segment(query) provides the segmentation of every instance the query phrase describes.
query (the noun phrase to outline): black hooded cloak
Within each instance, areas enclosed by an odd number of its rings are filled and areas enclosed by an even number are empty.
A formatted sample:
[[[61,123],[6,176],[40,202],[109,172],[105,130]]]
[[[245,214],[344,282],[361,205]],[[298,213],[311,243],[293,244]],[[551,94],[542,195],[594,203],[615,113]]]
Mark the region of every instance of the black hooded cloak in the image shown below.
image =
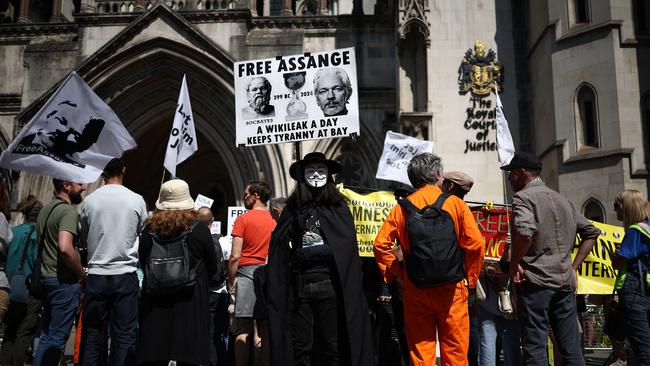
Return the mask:
[[[339,338],[349,356],[341,353],[341,364],[353,366],[370,366],[374,364],[371,334],[371,327],[367,303],[363,293],[362,280],[361,261],[358,255],[356,232],[352,216],[348,207],[345,203],[330,206],[307,203],[304,206],[311,205],[316,210],[320,223],[320,230],[332,250],[336,266],[337,274],[332,276],[333,281],[337,277],[339,283],[335,283],[342,297],[347,332],[344,338]],[[295,208],[287,206],[283,211],[271,239],[267,269],[268,273],[267,287],[271,354],[271,364],[275,366],[294,365],[290,319],[293,302],[293,288],[291,270],[291,250],[289,242],[300,243],[302,233],[296,221],[297,217]]]

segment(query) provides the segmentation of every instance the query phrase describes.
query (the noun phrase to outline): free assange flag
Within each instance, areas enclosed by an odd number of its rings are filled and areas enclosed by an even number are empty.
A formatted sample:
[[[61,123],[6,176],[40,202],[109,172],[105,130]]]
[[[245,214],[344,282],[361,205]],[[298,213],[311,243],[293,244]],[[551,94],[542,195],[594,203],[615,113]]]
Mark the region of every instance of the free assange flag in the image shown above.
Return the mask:
[[[496,94],[496,138],[499,160],[502,166],[508,165],[514,154],[515,150],[512,138],[509,129],[508,124],[503,111],[503,107],[498,92]]]
[[[417,155],[424,152],[432,152],[433,148],[433,142],[421,140],[412,137],[390,131],[387,131],[383,152],[379,162],[377,171],[376,178],[395,181],[411,186],[407,173],[407,168],[409,163],[413,156]]]
[[[164,162],[164,167],[170,172],[172,176],[176,176],[176,166],[181,163],[198,150],[198,144],[196,138],[193,116],[186,81],[186,77],[184,74],[181,89],[177,105],[172,128],[168,142]]]
[[[0,166],[13,170],[30,172],[63,180],[79,183],[90,183],[97,180],[106,164],[113,158],[121,156],[124,151],[136,148],[136,143],[124,127],[117,116],[108,105],[103,102],[81,78],[73,71],[63,82],[44,105],[2,153],[0,160]]]

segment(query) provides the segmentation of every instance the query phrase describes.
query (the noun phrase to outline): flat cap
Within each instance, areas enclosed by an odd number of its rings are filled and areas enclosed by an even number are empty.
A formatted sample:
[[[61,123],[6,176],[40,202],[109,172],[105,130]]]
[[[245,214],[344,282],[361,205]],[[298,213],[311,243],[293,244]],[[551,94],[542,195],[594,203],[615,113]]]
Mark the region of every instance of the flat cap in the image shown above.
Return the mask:
[[[467,192],[469,192],[473,185],[474,181],[470,176],[464,173],[457,171],[450,171],[448,172],[444,172],[444,179],[452,182]]]

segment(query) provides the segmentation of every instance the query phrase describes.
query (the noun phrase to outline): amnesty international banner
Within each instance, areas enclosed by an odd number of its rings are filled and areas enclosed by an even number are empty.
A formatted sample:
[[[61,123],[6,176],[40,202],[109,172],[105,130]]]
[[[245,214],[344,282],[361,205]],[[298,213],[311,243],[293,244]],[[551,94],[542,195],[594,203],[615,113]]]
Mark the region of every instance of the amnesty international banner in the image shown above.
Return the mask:
[[[354,47],[323,52],[312,53],[238,62],[234,63],[236,126],[236,144],[249,146],[262,145],[347,136],[359,133],[359,109],[355,52]]]
[[[373,245],[375,238],[388,214],[396,204],[393,192],[381,191],[375,192],[368,194],[360,194],[339,185],[339,188],[343,195],[349,199],[349,207],[354,219],[357,238],[359,255],[362,257],[374,257],[373,250]]]
[[[612,266],[611,258],[617,245],[621,243],[624,233],[624,228],[617,226],[609,225],[597,222],[591,222],[602,231],[592,250],[582,264],[578,271],[578,294],[611,294],[617,273]],[[486,247],[486,258],[497,259],[502,256],[508,229],[508,215],[505,209],[495,209],[489,210],[482,206],[480,207],[472,207],[472,211],[479,227],[485,239]],[[575,257],[578,250],[579,238],[576,239],[571,257]]]

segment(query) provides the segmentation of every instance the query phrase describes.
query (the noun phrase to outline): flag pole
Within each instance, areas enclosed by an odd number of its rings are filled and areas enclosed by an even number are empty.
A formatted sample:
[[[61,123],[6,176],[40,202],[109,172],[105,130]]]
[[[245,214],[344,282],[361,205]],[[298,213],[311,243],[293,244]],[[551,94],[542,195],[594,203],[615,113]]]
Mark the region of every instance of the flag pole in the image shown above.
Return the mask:
[[[163,167],[162,177],[161,178],[161,183],[160,185],[161,187],[164,182],[166,173],[166,169]]]

